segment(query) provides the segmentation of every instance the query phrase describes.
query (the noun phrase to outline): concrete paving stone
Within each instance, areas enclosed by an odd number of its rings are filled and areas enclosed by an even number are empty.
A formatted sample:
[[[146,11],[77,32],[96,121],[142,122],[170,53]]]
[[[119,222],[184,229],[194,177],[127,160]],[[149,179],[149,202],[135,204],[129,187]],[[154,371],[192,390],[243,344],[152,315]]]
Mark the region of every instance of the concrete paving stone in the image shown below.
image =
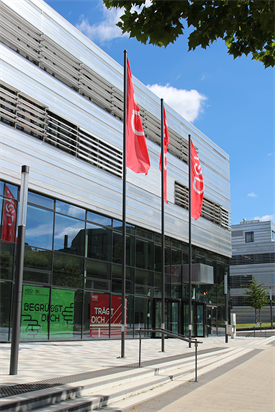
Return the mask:
[[[226,370],[219,376],[219,371],[222,367],[209,372],[209,376],[217,376],[208,382],[207,375],[200,376],[200,370],[198,370],[199,378],[199,384],[190,383],[183,377],[177,381],[184,383],[183,388],[188,388],[192,391],[174,402],[173,396],[170,392],[170,404],[155,410],[169,412],[189,412],[193,410],[197,412],[246,412],[275,412],[273,395],[267,395],[274,392],[274,362],[275,346],[268,345],[275,338],[237,338],[225,344],[224,337],[206,337],[199,349],[223,348],[223,350],[246,350],[252,351],[256,349],[263,351],[230,370]],[[10,344],[2,344],[0,350],[1,361],[0,384],[31,382],[96,370],[130,365],[138,362],[138,340],[126,340],[126,358],[119,358],[121,342],[117,341],[87,341],[28,343],[20,343],[19,362],[19,376],[8,376]],[[165,343],[165,352],[160,352],[160,340],[142,340],[142,361],[161,359],[168,356],[189,354],[194,355],[194,348],[189,349],[187,344],[169,338]],[[151,411],[149,401],[146,412]],[[200,387],[200,381],[205,383]],[[211,365],[211,359],[209,355],[209,362]],[[162,391],[166,391],[164,386]]]

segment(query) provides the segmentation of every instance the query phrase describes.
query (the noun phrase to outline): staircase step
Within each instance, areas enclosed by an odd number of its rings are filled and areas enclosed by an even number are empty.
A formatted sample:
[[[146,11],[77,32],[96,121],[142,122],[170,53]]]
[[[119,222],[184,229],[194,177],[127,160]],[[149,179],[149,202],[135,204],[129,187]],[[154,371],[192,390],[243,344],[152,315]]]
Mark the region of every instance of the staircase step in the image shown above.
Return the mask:
[[[194,355],[193,354],[180,360],[175,360],[162,362],[161,358],[158,363],[154,365],[144,362],[144,366],[133,368],[108,375],[95,377],[64,385],[57,386],[12,396],[6,398],[2,398],[0,410],[4,412],[26,412],[32,410],[37,410],[40,412],[53,412],[72,411],[76,410],[81,412],[104,408],[111,404],[120,405],[127,398],[129,403],[136,403],[138,398],[150,398],[153,392],[163,391],[165,385],[165,391],[175,387],[187,381],[194,380]],[[244,354],[252,348],[245,349],[235,348],[226,348],[206,353],[198,354],[198,376]]]

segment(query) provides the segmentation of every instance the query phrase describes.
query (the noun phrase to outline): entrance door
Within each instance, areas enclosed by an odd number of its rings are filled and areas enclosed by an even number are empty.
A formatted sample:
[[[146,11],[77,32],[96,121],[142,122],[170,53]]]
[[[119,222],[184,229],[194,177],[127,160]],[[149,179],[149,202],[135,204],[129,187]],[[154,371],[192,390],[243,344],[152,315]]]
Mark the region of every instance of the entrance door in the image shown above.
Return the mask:
[[[216,320],[217,310],[217,306],[211,305],[207,305],[206,315],[207,319],[206,318],[207,328],[207,335],[210,335],[214,333],[214,328],[216,325],[216,335],[217,333],[217,327]]]
[[[179,333],[179,302],[175,301],[168,301],[167,304],[167,318],[166,322],[167,326],[167,330],[168,330],[175,333]]]
[[[180,306],[178,301],[175,301],[169,300],[165,302],[165,329],[175,333],[179,333],[180,318],[179,317],[179,308]],[[161,310],[162,304],[161,300],[157,299],[159,300],[155,300],[154,315],[154,327],[157,328],[161,328],[161,323],[162,315]],[[157,333],[155,337],[158,337]]]
[[[204,305],[202,304],[197,304],[196,307],[196,336],[199,337],[203,337],[204,335]]]

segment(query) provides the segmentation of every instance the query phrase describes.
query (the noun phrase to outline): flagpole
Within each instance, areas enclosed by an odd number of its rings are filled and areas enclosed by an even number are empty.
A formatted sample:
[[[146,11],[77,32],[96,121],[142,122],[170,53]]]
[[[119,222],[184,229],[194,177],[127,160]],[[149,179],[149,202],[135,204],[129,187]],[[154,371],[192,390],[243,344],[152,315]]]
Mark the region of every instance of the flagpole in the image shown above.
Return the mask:
[[[189,340],[190,338],[189,344],[189,348],[191,348],[191,340],[192,328],[191,319],[192,299],[192,255],[191,234],[191,136],[189,133],[188,137],[189,145]]]
[[[163,99],[161,99],[161,216],[162,238],[162,305],[161,328],[165,330],[165,245],[164,224],[164,130],[163,123],[164,119],[163,112]],[[165,350],[164,345],[164,336],[162,333],[162,352],[166,351]]]
[[[123,202],[122,209],[123,231],[123,236],[122,259],[122,304],[121,308],[122,312],[121,321],[121,358],[125,358],[125,306],[126,284],[126,121],[127,99],[127,52],[128,51],[124,50],[124,108],[123,131]]]

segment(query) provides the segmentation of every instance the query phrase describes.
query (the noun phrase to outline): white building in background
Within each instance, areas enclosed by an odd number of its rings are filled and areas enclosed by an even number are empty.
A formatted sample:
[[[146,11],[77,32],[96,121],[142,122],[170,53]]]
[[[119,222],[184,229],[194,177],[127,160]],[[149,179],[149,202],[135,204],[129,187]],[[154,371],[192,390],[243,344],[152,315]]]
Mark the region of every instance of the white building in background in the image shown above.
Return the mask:
[[[258,283],[264,284],[269,297],[271,291],[274,302],[275,298],[275,224],[271,221],[262,221],[258,220],[246,221],[245,219],[239,224],[232,225],[232,258],[230,261],[230,285],[231,311],[237,314],[237,323],[253,323],[255,320],[255,309],[245,305],[246,294],[243,293],[246,288],[254,276]],[[264,322],[270,322],[271,317],[270,312],[270,305],[261,310],[261,320]],[[275,306],[272,314],[275,319]]]
[[[20,174],[22,165],[30,166],[21,334],[21,339],[83,339],[116,337],[119,332],[119,318],[112,318],[121,303],[121,256],[123,109],[123,67],[110,57],[42,0],[0,0],[1,101],[0,135],[1,141],[0,209],[1,229],[5,223],[5,207],[10,191],[14,202],[19,201]],[[201,218],[192,222],[193,262],[213,268],[214,283],[203,281],[199,274],[192,289],[193,302],[192,311],[193,335],[202,336],[206,331],[206,318],[211,326],[224,326],[224,295],[218,291],[228,270],[231,254],[229,156],[206,136],[167,105],[166,110],[170,139],[168,154],[168,204],[165,209],[166,261],[166,328],[188,334],[188,286],[182,276],[181,266],[188,262],[188,133],[199,150],[205,185],[205,194]],[[135,336],[134,328],[160,326],[161,302],[161,191],[159,166],[160,146],[160,101],[138,78],[133,78],[136,97],[139,105],[151,163],[148,175],[137,175],[127,169],[127,218],[128,226],[127,249],[127,337]],[[11,340],[11,307],[13,288],[16,238],[10,239],[5,235],[7,229],[1,231],[1,340]]]

